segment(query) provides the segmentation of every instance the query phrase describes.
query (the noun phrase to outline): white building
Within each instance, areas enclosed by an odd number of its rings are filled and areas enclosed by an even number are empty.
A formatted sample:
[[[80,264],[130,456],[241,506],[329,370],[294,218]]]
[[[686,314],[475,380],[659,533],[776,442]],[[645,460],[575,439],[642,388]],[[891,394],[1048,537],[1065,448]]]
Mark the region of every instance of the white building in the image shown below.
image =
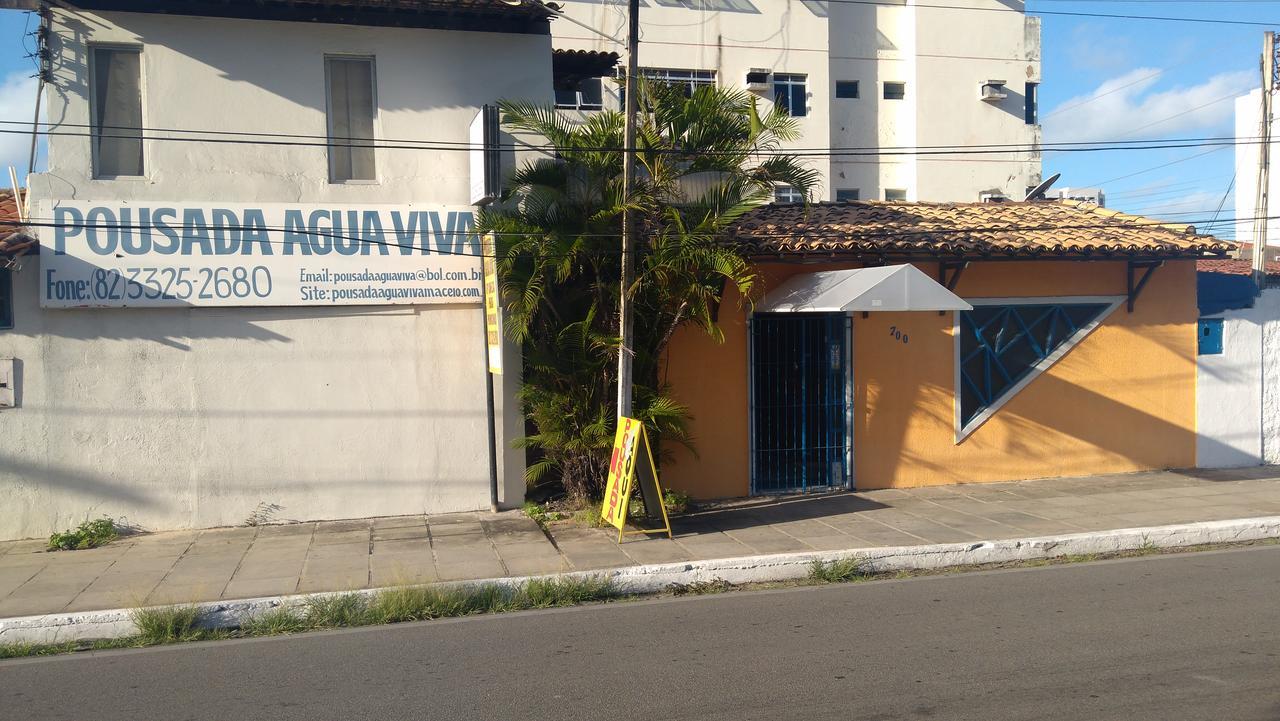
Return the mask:
[[[1095,187],[1091,188],[1077,187],[1067,187],[1058,189],[1051,189],[1048,195],[1064,200],[1072,200],[1082,202],[1091,203],[1105,209],[1106,205],[1105,193],[1103,189]]]
[[[1280,264],[1270,264],[1262,289],[1253,281],[1251,263],[1244,259],[1198,261],[1199,302],[1203,316],[1199,319],[1197,369],[1197,466],[1209,468],[1236,467],[1280,463]]]
[[[0,538],[40,536],[104,514],[152,529],[235,525],[256,513],[283,519],[339,518],[488,508],[489,488],[483,323],[469,193],[468,128],[482,105],[505,97],[552,103],[551,41],[545,12],[492,0],[256,0],[252,2],[85,0],[57,4],[48,21],[52,77],[43,94],[52,125],[48,170],[29,179],[41,251],[12,276],[12,326],[0,331],[0,372],[12,373],[13,407],[0,409]],[[510,408],[519,359],[509,352],[497,397],[498,448],[523,431]],[[499,457],[500,501],[518,505],[523,498],[523,456],[507,450]]]
[[[1036,114],[1036,90],[1041,78],[1039,18],[1025,16],[1024,3],[1016,0],[963,0],[945,3],[855,3],[814,0],[648,0],[642,2],[639,64],[649,75],[689,84],[712,83],[749,88],[768,103],[783,102],[799,118],[802,137],[788,147],[812,154],[811,163],[822,171],[823,186],[814,200],[895,199],[930,201],[973,201],[1000,196],[1018,200],[1041,180],[1040,151],[952,154],[928,152],[927,146],[1011,145],[1027,149],[1038,148],[1041,135]],[[619,0],[570,0],[562,5],[567,16],[609,36],[626,37],[626,3]],[[571,22],[557,20],[551,25],[557,50],[625,51],[618,44]],[[589,108],[618,104],[616,84],[588,80],[579,88],[560,87],[562,105]]]
[[[1257,200],[1259,157],[1261,146],[1257,141],[1261,134],[1262,97],[1259,88],[1235,100],[1235,137],[1244,141],[1235,145],[1235,216],[1237,220],[1234,239],[1243,244],[1254,244],[1256,230],[1253,219],[1259,215],[1256,211]],[[1277,166],[1280,161],[1280,139],[1273,109],[1271,134],[1273,139],[1270,149],[1271,162],[1268,216],[1272,217],[1267,222],[1267,246],[1280,246],[1280,219],[1276,218],[1280,204],[1280,170]]]

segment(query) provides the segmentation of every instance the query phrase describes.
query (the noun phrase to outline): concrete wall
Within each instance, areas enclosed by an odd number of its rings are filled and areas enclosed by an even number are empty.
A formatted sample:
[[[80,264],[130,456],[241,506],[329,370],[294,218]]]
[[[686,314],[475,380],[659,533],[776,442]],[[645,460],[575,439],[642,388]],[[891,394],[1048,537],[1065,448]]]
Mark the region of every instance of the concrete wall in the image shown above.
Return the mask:
[[[1280,462],[1280,357],[1280,289],[1271,288],[1262,292],[1253,308],[1234,310],[1206,317],[1223,318],[1223,354],[1198,356],[1197,387],[1197,466],[1211,468],[1236,467]]]
[[[1241,219],[1236,224],[1234,240],[1244,243],[1253,243],[1256,235],[1253,218],[1259,215],[1256,211],[1260,144],[1253,142],[1243,142],[1235,146],[1235,186],[1234,197],[1235,217]],[[1261,132],[1261,89],[1255,89],[1249,93],[1235,100],[1235,137],[1257,139]],[[1280,192],[1280,175],[1274,168],[1275,159],[1280,156],[1280,138],[1275,134],[1280,130],[1273,118],[1272,129],[1271,157],[1273,164],[1270,180],[1270,207],[1268,215],[1277,216],[1274,206]],[[1267,221],[1268,245],[1274,247],[1280,244],[1280,219],[1273,217]]]
[[[309,519],[466,510],[488,507],[488,480],[481,308],[477,305],[369,307],[41,310],[36,303],[39,263],[33,257],[16,277],[16,329],[0,332],[0,355],[17,358],[19,407],[0,411],[6,441],[0,453],[0,538],[39,536],[104,513],[152,530],[236,524],[263,507],[276,519]],[[50,137],[49,171],[30,179],[34,200],[164,199],[178,201],[467,204],[469,194],[465,152],[379,149],[376,183],[329,184],[325,148],[148,141],[146,179],[93,180],[82,124],[88,123],[86,49],[91,41],[142,45],[146,126],[325,135],[325,53],[362,53],[376,57],[379,138],[467,142],[467,125],[481,104],[506,97],[551,102],[550,37],[127,14],[54,13],[54,81],[46,94],[50,117],[69,134]],[[523,453],[508,449],[501,460],[502,498],[510,505],[523,500]],[[508,348],[508,370],[497,395],[499,413],[512,408],[520,359]],[[518,413],[506,412],[499,432],[502,445],[523,432]]]
[[[853,319],[854,389],[853,434],[856,487],[866,489],[1082,475],[1192,466],[1195,461],[1195,274],[1193,262],[1170,262],[1153,275],[1131,315],[1122,306],[1081,342],[1002,406],[988,421],[957,443],[955,429],[955,354],[953,316],[933,312],[857,314]],[[675,397],[691,409],[698,456],[674,448],[675,462],[664,469],[664,483],[698,497],[740,496],[749,493],[748,365],[746,315],[736,298],[727,298],[720,313],[725,343],[718,345],[693,329],[683,329],[672,339],[668,375]],[[1124,262],[1046,262],[974,263],[960,278],[955,293],[968,298],[1124,295]],[[854,265],[762,265],[766,290],[793,274]],[[890,324],[910,334],[910,344],[884,342]],[[935,274],[936,264],[920,264],[921,269]]]
[[[641,9],[641,67],[715,70],[718,84],[743,88],[748,68],[808,76],[809,114],[799,121],[802,137],[786,146],[806,149],[903,147],[1010,143],[1028,146],[1040,141],[1039,125],[1025,125],[1022,106],[1024,82],[1040,80],[1040,41],[1038,20],[1017,12],[991,12],[1023,9],[1022,3],[1003,0],[966,0],[962,4],[976,9],[807,2],[800,0],[733,0],[727,3],[698,3],[699,9],[647,2]],[[833,200],[837,189],[859,189],[862,199],[880,199],[886,188],[906,188],[909,200],[976,201],[982,191],[998,190],[1018,200],[1041,178],[1038,152],[978,156],[846,155],[811,158],[809,162],[823,174],[823,185],[814,199]],[[563,8],[573,18],[619,38],[626,30],[626,5],[590,0],[569,0]],[[556,48],[621,51],[615,43],[559,19],[551,24]],[[995,104],[979,100],[979,84],[990,79],[1006,79],[1011,96]],[[906,82],[904,100],[882,100],[882,88],[885,81]],[[836,81],[859,81],[859,99],[836,99]],[[759,92],[764,107],[772,103],[772,91]],[[737,11],[706,9],[732,5]]]

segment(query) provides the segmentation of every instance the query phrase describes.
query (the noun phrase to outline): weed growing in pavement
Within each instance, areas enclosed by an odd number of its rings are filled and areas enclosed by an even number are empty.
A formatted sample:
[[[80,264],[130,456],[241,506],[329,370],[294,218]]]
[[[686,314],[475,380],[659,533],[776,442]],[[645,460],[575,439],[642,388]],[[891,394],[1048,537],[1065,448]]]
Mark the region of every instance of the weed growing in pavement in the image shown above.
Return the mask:
[[[856,558],[841,559],[825,562],[820,560],[814,561],[810,568],[809,577],[811,581],[823,583],[837,583],[864,580],[874,577],[874,573],[867,568],[865,559],[854,557]]]
[[[304,617],[293,610],[285,607],[277,607],[255,615],[242,624],[240,629],[242,633],[252,636],[269,636],[300,632],[308,629],[307,621]]]
[[[52,534],[49,539],[48,550],[84,550],[104,545],[118,538],[117,524],[114,519],[107,517],[93,520],[87,520],[74,529]]]

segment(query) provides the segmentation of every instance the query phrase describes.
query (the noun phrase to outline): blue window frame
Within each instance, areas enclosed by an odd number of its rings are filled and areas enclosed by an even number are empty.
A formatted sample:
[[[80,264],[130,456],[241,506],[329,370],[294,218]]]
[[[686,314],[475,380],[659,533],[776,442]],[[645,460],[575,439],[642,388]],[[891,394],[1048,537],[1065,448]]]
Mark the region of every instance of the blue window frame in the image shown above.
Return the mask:
[[[1223,353],[1223,339],[1224,327],[1222,318],[1200,318],[1198,325],[1198,355],[1215,355]]]
[[[960,312],[959,393],[961,427],[968,425],[980,414],[1017,390],[1019,382],[1027,377],[1074,337],[1079,331],[1097,320],[1114,305],[1108,303],[1088,303],[1062,304],[976,305],[973,310]]]
[[[0,268],[0,329],[13,329],[14,321],[13,298],[12,270]]]

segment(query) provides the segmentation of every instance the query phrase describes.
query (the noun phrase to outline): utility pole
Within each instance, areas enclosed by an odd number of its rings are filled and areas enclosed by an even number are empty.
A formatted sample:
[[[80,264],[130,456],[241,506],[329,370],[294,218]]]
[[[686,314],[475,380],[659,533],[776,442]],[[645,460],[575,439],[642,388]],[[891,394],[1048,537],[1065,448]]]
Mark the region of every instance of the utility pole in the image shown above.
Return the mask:
[[[631,417],[633,404],[634,308],[628,296],[635,277],[635,263],[634,256],[635,238],[634,218],[629,208],[625,206],[622,214],[621,267],[619,313],[621,343],[619,349],[617,411],[619,417]],[[626,74],[624,79],[625,115],[623,161],[623,202],[629,205],[634,190],[636,174],[635,155],[637,111],[636,77],[638,70],[639,0],[629,0]]]
[[[1269,169],[1273,106],[1273,98],[1276,87],[1277,71],[1277,48],[1275,31],[1266,31],[1264,37],[1264,43],[1261,64],[1262,81],[1261,88],[1261,112],[1258,178],[1256,191],[1252,267],[1255,280],[1261,289],[1265,283],[1265,264],[1268,236]]]

